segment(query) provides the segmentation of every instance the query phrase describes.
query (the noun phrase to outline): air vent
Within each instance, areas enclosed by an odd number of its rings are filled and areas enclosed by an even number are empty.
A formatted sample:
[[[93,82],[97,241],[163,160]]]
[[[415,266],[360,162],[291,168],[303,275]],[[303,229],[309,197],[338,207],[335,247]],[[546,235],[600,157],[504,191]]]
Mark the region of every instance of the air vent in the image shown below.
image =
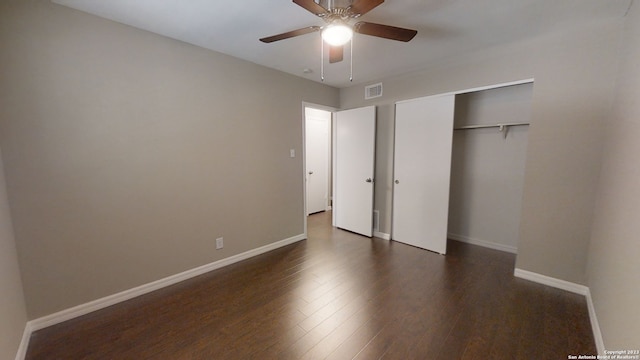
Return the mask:
[[[383,90],[382,83],[372,85],[368,86],[365,87],[365,100],[373,99],[374,98],[381,97],[383,92]]]

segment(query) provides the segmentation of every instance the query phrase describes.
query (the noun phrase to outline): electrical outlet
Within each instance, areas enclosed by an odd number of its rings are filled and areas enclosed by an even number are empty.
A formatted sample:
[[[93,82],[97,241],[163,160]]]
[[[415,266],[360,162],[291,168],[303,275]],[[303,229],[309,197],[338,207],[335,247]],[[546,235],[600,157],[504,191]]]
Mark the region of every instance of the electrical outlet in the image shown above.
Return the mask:
[[[221,237],[216,239],[216,250],[222,249],[224,245],[223,242],[223,238]]]

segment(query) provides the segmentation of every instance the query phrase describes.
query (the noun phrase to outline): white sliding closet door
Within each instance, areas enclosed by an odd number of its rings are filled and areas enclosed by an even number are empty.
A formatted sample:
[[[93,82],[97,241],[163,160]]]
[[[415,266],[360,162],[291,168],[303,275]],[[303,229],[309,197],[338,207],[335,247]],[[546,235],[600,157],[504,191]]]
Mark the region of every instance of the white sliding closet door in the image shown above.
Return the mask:
[[[428,97],[396,103],[394,173],[392,239],[401,242],[443,254],[446,253],[451,160],[454,110],[454,94]]]
[[[373,213],[375,137],[375,106],[336,112],[335,165],[336,165],[334,199],[334,206],[335,226],[340,228],[371,237],[373,229],[372,217]]]

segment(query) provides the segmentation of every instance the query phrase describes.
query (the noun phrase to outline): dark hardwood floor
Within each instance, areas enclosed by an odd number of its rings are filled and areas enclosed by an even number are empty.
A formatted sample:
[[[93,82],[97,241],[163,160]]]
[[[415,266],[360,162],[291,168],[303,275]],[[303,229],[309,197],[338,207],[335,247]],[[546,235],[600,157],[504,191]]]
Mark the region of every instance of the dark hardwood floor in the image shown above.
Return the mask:
[[[584,297],[512,277],[515,255],[450,241],[447,255],[443,256],[399,243],[367,238],[330,227],[330,213],[319,213],[308,218],[309,239],[52,327],[35,332],[31,339],[26,359],[566,359],[569,354],[596,354]]]

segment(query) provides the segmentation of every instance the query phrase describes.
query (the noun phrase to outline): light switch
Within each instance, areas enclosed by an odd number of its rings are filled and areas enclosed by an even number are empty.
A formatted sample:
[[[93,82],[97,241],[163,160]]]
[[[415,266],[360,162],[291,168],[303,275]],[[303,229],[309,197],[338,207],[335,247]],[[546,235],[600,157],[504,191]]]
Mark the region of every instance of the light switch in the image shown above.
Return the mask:
[[[295,149],[290,149],[290,156],[291,158],[295,158]]]

